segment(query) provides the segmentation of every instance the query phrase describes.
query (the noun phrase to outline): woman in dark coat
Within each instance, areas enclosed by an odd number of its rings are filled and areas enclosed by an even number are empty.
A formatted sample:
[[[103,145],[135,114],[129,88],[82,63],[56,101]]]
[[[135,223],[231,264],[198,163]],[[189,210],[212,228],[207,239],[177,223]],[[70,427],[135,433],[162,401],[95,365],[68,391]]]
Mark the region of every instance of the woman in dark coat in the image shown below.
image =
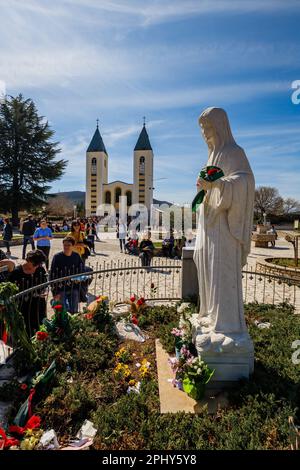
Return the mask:
[[[10,241],[12,240],[13,236],[13,230],[8,218],[5,218],[4,221],[3,236],[3,240],[7,250],[7,254],[9,255],[11,254],[10,249]]]

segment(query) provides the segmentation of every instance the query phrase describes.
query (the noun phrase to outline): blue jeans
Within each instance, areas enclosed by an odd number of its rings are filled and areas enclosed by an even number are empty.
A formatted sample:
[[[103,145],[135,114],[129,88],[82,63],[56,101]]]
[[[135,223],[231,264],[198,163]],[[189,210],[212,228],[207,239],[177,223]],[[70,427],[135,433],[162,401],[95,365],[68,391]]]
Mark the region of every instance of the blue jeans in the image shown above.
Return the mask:
[[[69,313],[78,313],[79,307],[79,289],[74,288],[70,290],[66,290],[58,291],[57,293],[60,297],[61,302],[62,302]]]
[[[35,250],[34,239],[33,241],[33,236],[26,236],[24,235],[23,243],[23,247],[22,258],[25,259],[26,249],[28,242],[32,243],[31,244],[32,250]]]

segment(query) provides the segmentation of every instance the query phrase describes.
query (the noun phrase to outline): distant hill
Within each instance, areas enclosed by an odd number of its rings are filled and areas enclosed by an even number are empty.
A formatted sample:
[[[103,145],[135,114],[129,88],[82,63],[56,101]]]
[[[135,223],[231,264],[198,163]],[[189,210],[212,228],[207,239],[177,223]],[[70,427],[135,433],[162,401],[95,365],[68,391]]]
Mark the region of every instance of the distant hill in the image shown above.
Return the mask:
[[[83,191],[70,191],[66,192],[62,192],[49,194],[49,196],[59,196],[57,195],[63,196],[69,199],[73,204],[85,202],[85,192]],[[173,204],[167,201],[162,201],[155,199],[153,199],[153,204],[157,204],[161,205],[162,204],[166,204],[170,206]]]
[[[49,196],[63,196],[69,199],[72,203],[73,204],[79,204],[83,202],[84,204],[85,200],[85,191],[63,191],[65,192],[55,193],[49,194]],[[157,199],[153,199],[153,204],[167,204],[168,206],[172,206],[172,203],[167,201],[160,201]]]
[[[69,191],[65,192],[62,192],[49,194],[49,196],[63,196],[67,198],[74,204],[85,202],[85,192],[83,191]]]

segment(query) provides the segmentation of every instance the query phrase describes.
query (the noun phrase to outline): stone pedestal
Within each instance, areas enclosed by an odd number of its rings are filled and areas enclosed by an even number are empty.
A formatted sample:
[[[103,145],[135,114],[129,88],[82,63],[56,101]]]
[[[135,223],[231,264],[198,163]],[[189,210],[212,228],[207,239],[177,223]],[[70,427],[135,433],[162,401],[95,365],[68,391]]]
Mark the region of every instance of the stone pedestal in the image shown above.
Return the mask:
[[[193,341],[196,347],[198,354],[210,368],[216,370],[211,380],[211,386],[224,386],[224,383],[234,382],[244,378],[248,379],[254,368],[254,350],[253,343],[248,333],[249,332],[233,334],[219,334],[208,330],[207,328],[199,326],[198,314],[192,316],[193,334]]]
[[[182,251],[182,266],[181,289],[181,299],[188,299],[192,297],[198,297],[199,291],[197,269],[193,259],[194,251],[194,247],[184,247]]]

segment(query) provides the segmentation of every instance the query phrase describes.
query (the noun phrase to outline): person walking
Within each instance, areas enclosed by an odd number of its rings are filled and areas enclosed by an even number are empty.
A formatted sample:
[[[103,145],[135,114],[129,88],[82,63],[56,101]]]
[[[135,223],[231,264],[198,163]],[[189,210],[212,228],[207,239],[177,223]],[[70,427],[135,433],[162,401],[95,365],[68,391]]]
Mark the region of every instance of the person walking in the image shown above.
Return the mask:
[[[10,241],[12,240],[13,236],[13,230],[8,217],[4,219],[3,236],[3,240],[7,251],[7,255],[9,255],[11,254],[10,249]]]
[[[85,242],[85,236],[84,231],[81,230],[81,223],[78,221],[74,220],[71,225],[71,230],[68,234],[67,236],[69,237],[73,237],[75,241],[75,244],[73,248],[73,251],[78,253],[81,257],[84,263],[89,255],[90,254],[90,250],[88,246]]]
[[[123,253],[123,248],[125,253],[125,241],[127,233],[127,228],[126,224],[122,221],[120,221],[118,227],[118,235],[120,246],[120,252]]]
[[[86,225],[86,229],[85,231],[87,239],[90,243],[91,248],[91,252],[96,255],[95,250],[95,246],[96,228],[94,222],[90,221],[88,221],[88,222]]]
[[[33,237],[36,228],[36,224],[34,220],[32,215],[29,215],[27,219],[27,220],[24,221],[22,228],[22,233],[24,237],[23,240],[23,245],[22,258],[25,259],[26,251],[26,249],[28,242],[31,244],[32,250],[35,250],[35,247]]]
[[[44,253],[46,258],[45,265],[46,265],[46,269],[49,270],[49,258],[51,243],[51,241],[53,237],[52,231],[47,225],[47,221],[43,218],[40,223],[40,227],[37,228],[33,236],[34,241],[37,243],[37,249],[38,249]]]

